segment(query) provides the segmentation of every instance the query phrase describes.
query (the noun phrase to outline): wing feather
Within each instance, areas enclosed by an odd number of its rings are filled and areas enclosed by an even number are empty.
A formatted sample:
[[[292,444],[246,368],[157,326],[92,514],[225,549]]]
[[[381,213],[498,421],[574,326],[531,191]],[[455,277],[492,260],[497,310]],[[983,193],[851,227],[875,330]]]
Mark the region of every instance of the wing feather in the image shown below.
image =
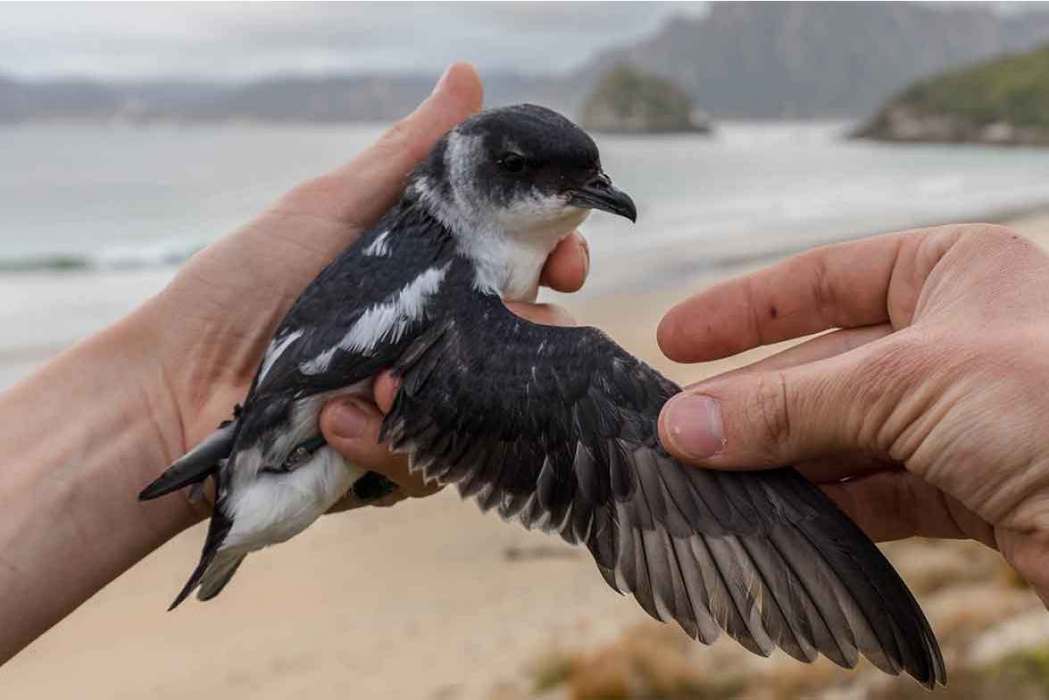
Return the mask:
[[[411,453],[413,468],[442,483],[455,483],[462,495],[532,528],[541,527],[589,548],[604,579],[617,591],[630,592],[655,619],[675,620],[689,635],[710,644],[722,628],[752,652],[766,656],[777,646],[803,662],[822,654],[841,666],[853,667],[861,654],[889,673],[907,672],[929,687],[946,680],[937,641],[913,597],[877,548],[821,493],[790,468],[758,472],[715,472],[682,466],[661,448],[655,428],[661,406],[680,389],[593,329],[537,327],[510,314],[496,298],[468,298],[409,347],[395,367],[403,383],[382,431],[394,446]]]

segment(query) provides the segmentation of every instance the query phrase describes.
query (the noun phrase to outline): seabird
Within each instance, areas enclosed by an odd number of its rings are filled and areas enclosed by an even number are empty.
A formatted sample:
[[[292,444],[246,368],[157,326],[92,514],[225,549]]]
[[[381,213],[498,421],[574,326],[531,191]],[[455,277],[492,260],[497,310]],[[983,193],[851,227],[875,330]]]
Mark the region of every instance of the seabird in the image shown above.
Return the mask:
[[[635,204],[604,174],[593,139],[567,119],[544,107],[522,105],[480,112],[443,136],[411,175],[401,199],[365,234],[318,275],[284,317],[265,354],[242,409],[139,494],[147,500],[214,477],[217,495],[200,561],[171,608],[195,590],[203,601],[218,595],[248,553],[295,536],[351,490],[360,498],[375,498],[395,486],[343,459],[323,440],[318,425],[319,410],[334,396],[369,395],[375,375],[391,369],[401,382],[381,437],[410,456],[411,469],[478,501],[480,507],[587,547],[607,584],[630,594],[656,619],[676,621],[692,638],[711,644],[724,629],[750,651],[767,656],[776,647],[807,663],[822,654],[842,667],[854,667],[860,655],[888,674],[904,671],[929,688],[946,682],[944,664],[935,636],[910,591],[875,545],[816,488],[791,468],[749,472],[703,470],[678,463],[662,448],[656,432],[660,407],[680,389],[594,328],[537,326],[509,312],[502,300],[533,300],[543,263],[554,246],[596,209],[636,220]]]

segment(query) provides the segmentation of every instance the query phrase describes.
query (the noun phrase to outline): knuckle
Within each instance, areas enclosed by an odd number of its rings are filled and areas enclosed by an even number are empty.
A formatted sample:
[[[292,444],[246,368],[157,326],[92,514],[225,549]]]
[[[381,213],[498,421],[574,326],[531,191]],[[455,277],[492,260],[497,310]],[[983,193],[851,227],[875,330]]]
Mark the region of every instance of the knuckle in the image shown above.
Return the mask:
[[[812,278],[812,293],[815,308],[825,315],[831,310],[838,308],[838,300],[835,286],[827,266],[827,259],[825,255],[814,255],[813,259]]]
[[[867,400],[879,400],[886,391],[899,385],[901,381],[909,379],[918,369],[919,365],[923,365],[926,349],[924,340],[911,333],[900,333],[878,347],[880,351],[872,355],[863,370],[866,380],[860,384]]]
[[[787,442],[791,435],[791,425],[787,381],[783,372],[774,372],[759,379],[745,409],[747,421],[759,431],[758,435],[767,452],[775,453],[775,447]]]
[[[854,441],[859,445],[898,454],[900,439],[924,409],[933,379],[943,362],[942,353],[930,351],[930,342],[914,333],[902,333],[880,346],[879,351],[858,367],[858,373],[849,380],[854,398],[848,421]]]
[[[958,225],[956,231],[962,240],[971,245],[976,246],[984,250],[1005,251],[1017,251],[1023,253],[1038,249],[1036,245],[1009,226],[997,224],[979,223]]]
[[[1004,242],[1020,237],[1017,233],[1007,226],[996,224],[978,223],[962,224],[960,230],[963,235],[980,238],[990,242]]]

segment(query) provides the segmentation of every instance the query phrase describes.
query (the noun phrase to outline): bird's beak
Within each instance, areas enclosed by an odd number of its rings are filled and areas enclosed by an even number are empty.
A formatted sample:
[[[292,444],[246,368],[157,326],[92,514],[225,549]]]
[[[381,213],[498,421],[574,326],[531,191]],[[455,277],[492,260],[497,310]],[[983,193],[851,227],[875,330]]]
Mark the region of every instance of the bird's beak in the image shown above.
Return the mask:
[[[576,207],[603,210],[626,218],[636,223],[637,212],[635,204],[629,195],[615,187],[608,176],[601,172],[583,186],[575,189],[571,194],[570,204]]]

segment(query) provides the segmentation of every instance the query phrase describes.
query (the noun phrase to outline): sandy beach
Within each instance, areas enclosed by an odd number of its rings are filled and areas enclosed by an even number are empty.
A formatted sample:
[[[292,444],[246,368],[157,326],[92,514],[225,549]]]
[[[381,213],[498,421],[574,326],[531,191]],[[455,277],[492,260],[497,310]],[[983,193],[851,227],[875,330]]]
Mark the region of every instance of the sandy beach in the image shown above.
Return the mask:
[[[606,587],[586,552],[483,514],[448,490],[427,500],[327,517],[294,541],[251,557],[223,596],[205,605],[193,601],[171,614],[164,610],[195,562],[203,535],[199,527],[182,534],[121,577],[6,665],[0,675],[0,698],[429,698],[444,700],[527,697],[534,684],[534,664],[552,654],[601,649],[648,619],[632,599],[620,597]],[[1049,640],[1049,619],[1035,597],[1002,574],[994,555],[971,543],[913,543],[888,548],[919,596],[953,655],[980,653],[980,639],[993,634],[1005,639]],[[171,271],[146,270],[105,273],[26,274],[0,277],[0,322],[17,334],[0,351],[0,385],[8,385],[73,340],[118,317],[165,283]],[[721,362],[685,367],[665,360],[655,344],[655,328],[663,312],[693,290],[758,265],[750,262],[733,268],[681,276],[659,290],[558,297],[580,321],[607,329],[621,344],[683,384],[749,361],[767,349]],[[687,652],[697,668],[753,669],[757,675],[784,665],[782,659],[762,662],[723,640],[712,650],[695,645]],[[1049,249],[1049,212],[1026,213],[1008,222]],[[69,308],[69,290],[79,285],[106,285],[96,296],[107,301]],[[982,572],[958,586],[950,585],[960,569]],[[59,317],[68,323],[34,324],[27,319]],[[547,694],[557,698],[570,692],[563,685]],[[832,674],[821,664],[814,673]]]

